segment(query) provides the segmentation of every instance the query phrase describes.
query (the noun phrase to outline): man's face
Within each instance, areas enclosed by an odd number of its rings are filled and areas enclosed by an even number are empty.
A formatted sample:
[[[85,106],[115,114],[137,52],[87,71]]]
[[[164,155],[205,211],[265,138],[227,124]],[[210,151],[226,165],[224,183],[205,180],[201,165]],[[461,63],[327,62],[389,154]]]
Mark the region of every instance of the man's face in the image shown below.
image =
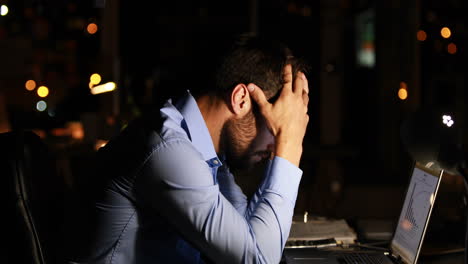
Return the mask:
[[[224,131],[226,137],[225,146],[227,160],[230,167],[235,170],[250,170],[256,165],[261,163],[270,158],[274,148],[274,138],[266,126],[262,117],[254,115],[254,112],[249,112],[243,119],[233,119],[228,121],[225,126]]]

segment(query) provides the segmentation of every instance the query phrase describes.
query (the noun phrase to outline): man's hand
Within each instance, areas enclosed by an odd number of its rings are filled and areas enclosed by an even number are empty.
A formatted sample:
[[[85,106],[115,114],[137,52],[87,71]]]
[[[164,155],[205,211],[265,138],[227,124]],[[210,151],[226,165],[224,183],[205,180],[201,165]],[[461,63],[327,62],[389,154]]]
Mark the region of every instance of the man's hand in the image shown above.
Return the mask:
[[[292,68],[291,65],[286,65],[284,69],[284,75],[285,83],[282,89],[279,97],[274,104],[268,102],[262,90],[254,84],[249,84],[248,87],[250,94],[254,101],[259,105],[260,111],[265,120],[268,127],[275,138],[275,155],[286,159],[298,167],[302,153],[302,144],[309,118],[307,113],[308,107],[307,107],[309,99],[308,95],[309,89],[306,77],[302,72],[298,72],[293,82]]]

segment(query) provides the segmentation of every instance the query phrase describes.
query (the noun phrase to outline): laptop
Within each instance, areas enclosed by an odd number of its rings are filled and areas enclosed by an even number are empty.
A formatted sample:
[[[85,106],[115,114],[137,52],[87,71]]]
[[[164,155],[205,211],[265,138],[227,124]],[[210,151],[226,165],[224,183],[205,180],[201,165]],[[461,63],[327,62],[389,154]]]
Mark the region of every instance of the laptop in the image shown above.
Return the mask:
[[[343,250],[320,250],[306,249],[294,250],[295,249],[285,250],[285,260],[287,264],[327,263],[396,263],[413,264],[417,262],[434,203],[443,174],[443,170],[433,170],[415,162],[412,171],[406,195],[395,231],[389,247],[381,250],[361,250],[357,251]]]

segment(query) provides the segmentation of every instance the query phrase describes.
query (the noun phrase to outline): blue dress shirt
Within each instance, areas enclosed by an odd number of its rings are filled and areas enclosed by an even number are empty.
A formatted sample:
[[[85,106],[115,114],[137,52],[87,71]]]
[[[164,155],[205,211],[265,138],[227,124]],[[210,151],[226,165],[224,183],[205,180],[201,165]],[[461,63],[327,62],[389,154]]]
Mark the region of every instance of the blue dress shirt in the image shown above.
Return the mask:
[[[227,165],[218,158],[205,122],[194,98],[187,92],[186,96],[175,102],[169,100],[156,116],[130,124],[121,134],[100,151],[102,165],[107,167],[106,171],[111,179],[96,205],[96,231],[92,253],[88,256],[87,263],[204,263],[202,256],[216,263],[280,263],[284,246],[289,234],[298,188],[302,173],[300,169],[283,158],[275,157],[268,163],[262,183],[249,202],[236,182]]]

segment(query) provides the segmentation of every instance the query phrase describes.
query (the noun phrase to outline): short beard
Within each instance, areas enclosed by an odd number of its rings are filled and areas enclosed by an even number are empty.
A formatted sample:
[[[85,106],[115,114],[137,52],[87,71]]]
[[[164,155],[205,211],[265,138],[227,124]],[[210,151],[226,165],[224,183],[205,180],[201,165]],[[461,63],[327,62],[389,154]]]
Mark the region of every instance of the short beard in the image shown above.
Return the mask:
[[[251,145],[257,133],[256,118],[251,110],[246,116],[241,119],[232,119],[227,121],[222,130],[223,148],[229,168],[235,171],[244,170],[250,170],[249,157],[249,150],[251,149]]]

